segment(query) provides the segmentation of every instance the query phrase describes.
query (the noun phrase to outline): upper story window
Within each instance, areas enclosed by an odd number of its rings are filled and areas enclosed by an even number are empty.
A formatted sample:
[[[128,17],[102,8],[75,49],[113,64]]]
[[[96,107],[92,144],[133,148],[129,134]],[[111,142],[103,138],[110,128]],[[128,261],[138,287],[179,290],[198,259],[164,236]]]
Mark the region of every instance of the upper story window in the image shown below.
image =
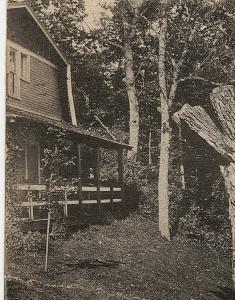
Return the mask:
[[[21,79],[28,81],[30,81],[30,68],[29,55],[21,52]]]
[[[19,83],[18,64],[18,57],[17,59],[18,54],[17,50],[12,48],[10,48],[9,51],[8,71],[8,94],[11,96],[18,98],[19,96]]]
[[[20,80],[30,81],[30,58],[29,54],[19,47],[15,46],[11,47],[11,44],[8,48],[7,73],[7,85],[8,95],[15,98],[20,98]]]

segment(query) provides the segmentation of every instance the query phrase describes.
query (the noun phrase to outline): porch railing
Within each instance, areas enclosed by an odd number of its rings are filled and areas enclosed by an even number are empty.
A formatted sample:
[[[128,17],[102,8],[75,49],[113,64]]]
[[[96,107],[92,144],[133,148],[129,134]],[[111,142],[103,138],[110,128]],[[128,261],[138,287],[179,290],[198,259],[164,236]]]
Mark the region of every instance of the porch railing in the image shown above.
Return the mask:
[[[76,205],[77,206],[96,204],[109,204],[113,206],[114,203],[118,203],[122,202],[122,189],[119,187],[99,187],[99,192],[96,186],[82,186],[82,199],[78,199],[81,194],[78,187],[69,187],[59,186],[54,188],[56,192],[61,192],[63,200],[58,202],[62,205],[65,218],[66,217],[70,217],[69,212],[69,207]],[[21,206],[23,211],[22,220],[25,221],[36,221],[45,220],[48,218],[44,217],[35,217],[35,209],[42,210],[40,211],[46,210],[48,205],[48,201],[41,201],[43,194],[46,190],[46,185],[24,184],[16,184],[16,191],[18,192],[21,202]],[[99,194],[100,200],[98,200],[98,192]],[[28,196],[30,192],[31,196]],[[44,213],[45,216],[47,215]]]

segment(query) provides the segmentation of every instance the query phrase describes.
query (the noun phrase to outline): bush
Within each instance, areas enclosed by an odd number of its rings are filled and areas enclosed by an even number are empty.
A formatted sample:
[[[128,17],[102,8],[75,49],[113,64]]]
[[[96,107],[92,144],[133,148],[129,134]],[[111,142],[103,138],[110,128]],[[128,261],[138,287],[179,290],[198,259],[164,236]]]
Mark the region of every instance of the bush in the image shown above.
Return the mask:
[[[228,255],[231,250],[231,227],[229,218],[228,205],[228,197],[225,192],[224,182],[220,176],[213,184],[211,188],[206,197],[197,203],[193,202],[190,207],[187,213],[183,216],[181,216],[179,226],[179,234],[185,235],[189,237],[194,239],[199,240],[207,245],[210,249],[220,253],[220,255]],[[186,199],[186,201],[190,202],[190,199]]]
[[[28,232],[22,236],[22,245],[23,251],[28,252],[38,253],[45,250],[46,244],[46,235],[41,233],[37,231],[33,232]]]
[[[156,218],[157,206],[157,166],[151,165],[144,165],[138,162],[134,163],[128,162],[125,167],[125,173],[126,193],[127,201],[131,203],[133,208],[138,209],[140,214],[149,218]]]

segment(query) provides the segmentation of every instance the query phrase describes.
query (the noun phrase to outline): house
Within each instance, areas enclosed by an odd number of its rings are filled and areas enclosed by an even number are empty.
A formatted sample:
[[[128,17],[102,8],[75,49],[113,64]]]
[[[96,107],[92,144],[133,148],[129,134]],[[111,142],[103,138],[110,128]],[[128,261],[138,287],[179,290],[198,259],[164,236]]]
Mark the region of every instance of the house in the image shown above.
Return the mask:
[[[43,201],[42,195],[46,188],[45,179],[41,166],[45,145],[53,146],[53,136],[48,137],[48,127],[65,132],[67,137],[73,142],[73,157],[75,156],[75,163],[67,179],[74,176],[78,179],[73,185],[69,187],[60,180],[57,188],[63,196],[62,202],[64,217],[78,222],[86,207],[90,207],[94,210],[100,212],[104,206],[112,207],[124,203],[123,178],[123,151],[130,149],[128,145],[94,135],[81,129],[78,125],[73,98],[70,66],[66,59],[52,39],[47,31],[39,21],[30,7],[25,4],[9,4],[7,18],[7,98],[6,102],[7,118],[7,128],[14,127],[14,135],[19,136],[16,132],[20,132],[21,152],[15,164],[16,174],[16,188],[22,209],[22,219],[30,230],[36,224],[43,224],[47,219],[47,201]],[[108,181],[103,182],[100,176],[101,164],[101,152],[103,148],[114,153],[113,160],[117,161],[117,167],[118,173],[117,178],[110,185]]]

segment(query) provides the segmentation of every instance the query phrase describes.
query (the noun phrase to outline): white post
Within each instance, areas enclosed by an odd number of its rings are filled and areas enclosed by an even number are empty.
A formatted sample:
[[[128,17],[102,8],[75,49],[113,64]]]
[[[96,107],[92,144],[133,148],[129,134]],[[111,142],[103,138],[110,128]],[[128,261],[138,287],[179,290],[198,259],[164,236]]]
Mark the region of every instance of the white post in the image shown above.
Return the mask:
[[[49,238],[50,222],[50,209],[49,207],[48,216],[47,229],[46,244],[46,251],[45,266],[45,272],[47,272],[48,266],[48,261],[49,245]]]

